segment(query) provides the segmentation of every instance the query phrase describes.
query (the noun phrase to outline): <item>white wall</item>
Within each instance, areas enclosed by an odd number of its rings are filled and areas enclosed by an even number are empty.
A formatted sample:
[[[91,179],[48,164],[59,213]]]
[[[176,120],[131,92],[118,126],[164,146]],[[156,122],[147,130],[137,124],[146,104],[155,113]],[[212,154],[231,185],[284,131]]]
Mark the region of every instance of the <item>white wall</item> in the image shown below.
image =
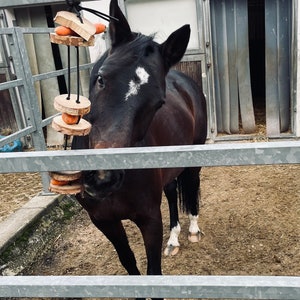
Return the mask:
[[[191,28],[191,37],[189,42],[188,49],[199,49],[199,39],[197,21],[197,13],[195,0],[152,0],[150,1],[126,0],[126,7],[127,17],[132,30],[148,35],[151,34],[156,33],[156,41],[161,42],[165,41],[168,36],[174,31],[185,24],[190,24]]]
[[[91,60],[93,62],[95,61],[105,52],[106,48],[106,43],[104,39],[104,34],[99,34],[95,36],[95,46],[91,47],[89,47]],[[109,6],[110,0],[103,0],[99,1],[86,1],[81,3],[82,7],[87,7],[101,12],[107,14],[109,14]],[[106,20],[100,18],[93,14],[84,11],[84,15],[86,19],[87,19],[93,23],[102,23],[106,25],[109,23],[105,21]]]
[[[146,34],[151,34],[156,33],[156,40],[159,42],[163,42],[169,35],[172,32],[185,24],[190,24],[192,31],[188,49],[199,49],[199,39],[197,23],[197,16],[195,0],[153,0],[151,1],[127,0],[126,7],[127,18],[132,30]],[[96,38],[95,46],[90,48],[91,61],[94,62],[106,49],[106,44],[103,35],[98,35]],[[104,13],[109,14],[109,6],[110,0],[102,0],[100,1],[88,1],[82,2],[82,6],[88,7]],[[92,14],[84,12],[85,17],[92,22],[101,22],[107,25],[107,22]]]

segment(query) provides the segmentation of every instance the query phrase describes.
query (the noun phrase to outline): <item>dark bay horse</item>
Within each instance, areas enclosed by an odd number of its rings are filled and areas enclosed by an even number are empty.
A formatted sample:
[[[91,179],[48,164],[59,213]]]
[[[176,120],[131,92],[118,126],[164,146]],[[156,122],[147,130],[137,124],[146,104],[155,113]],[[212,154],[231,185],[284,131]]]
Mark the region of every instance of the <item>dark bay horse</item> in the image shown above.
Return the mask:
[[[181,60],[186,50],[190,35],[190,25],[185,25],[172,33],[163,44],[156,43],[152,37],[132,32],[128,23],[117,4],[117,0],[112,0],[110,4],[110,15],[119,20],[112,19],[109,26],[111,47],[95,65],[92,71],[90,83],[90,92],[91,110],[86,119],[92,123],[92,129],[88,137],[74,137],[72,149],[182,145],[205,144],[207,129],[206,105],[204,95],[195,82],[185,75],[170,68]],[[142,234],[147,256],[147,274],[161,275],[161,255],[163,230],[160,206],[163,190],[168,200],[170,215],[170,225],[171,233],[165,253],[174,254],[179,247],[178,236],[180,231],[177,196],[181,199],[181,206],[190,218],[190,239],[198,241],[200,231],[197,224],[200,181],[199,177],[200,167],[192,168],[123,170],[92,170],[83,173],[84,192],[76,196],[81,205],[85,208],[96,227],[104,233],[114,246],[122,264],[130,275],[140,275],[134,255],[129,245],[121,220],[129,219],[136,223]]]

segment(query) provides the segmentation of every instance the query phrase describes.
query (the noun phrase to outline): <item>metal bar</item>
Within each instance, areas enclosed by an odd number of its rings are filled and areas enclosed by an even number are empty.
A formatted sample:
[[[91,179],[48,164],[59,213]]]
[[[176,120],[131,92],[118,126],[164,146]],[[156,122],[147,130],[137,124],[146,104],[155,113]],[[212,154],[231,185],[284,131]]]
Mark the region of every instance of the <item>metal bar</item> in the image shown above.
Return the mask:
[[[48,79],[53,77],[57,77],[61,75],[64,75],[68,73],[68,68],[65,68],[60,70],[48,72],[42,74],[34,75],[32,76],[34,81],[38,81]],[[83,70],[90,69],[93,67],[94,63],[90,63],[86,64],[80,65],[79,70]],[[77,71],[77,67],[76,66],[70,68],[71,73]]]
[[[46,146],[43,133],[41,124],[42,120],[41,114],[39,109],[39,105],[35,89],[34,88],[34,83],[32,79],[32,74],[30,69],[30,65],[28,57],[26,50],[25,39],[24,41],[24,36],[21,29],[17,27],[15,30],[15,35],[18,41],[17,46],[19,49],[20,56],[22,68],[22,76],[21,76],[24,80],[26,85],[27,95],[23,100],[24,105],[26,105],[26,110],[28,111],[27,115],[27,119],[30,118],[30,121],[36,129],[32,134],[35,149],[40,150],[45,150]]]
[[[0,83],[0,91],[3,90],[16,87],[24,85],[24,83],[23,79],[17,79],[15,80],[2,83]]]
[[[39,108],[39,104],[38,100],[34,86],[34,82],[32,76],[29,60],[26,50],[24,35],[18,26],[15,30],[15,38],[17,38],[18,43],[16,43],[18,48],[21,61],[22,71],[21,77],[24,78],[25,84],[24,88],[27,95],[23,100],[24,105],[26,106],[27,116],[27,120],[29,124],[35,127],[35,131],[33,131],[31,135],[35,149],[41,151],[46,150],[46,146],[45,139],[42,126],[42,118],[41,113]],[[47,173],[42,173],[41,175],[43,186],[44,191],[48,190],[49,181],[49,177]]]
[[[278,39],[278,1],[265,1],[265,45],[265,56],[266,60],[265,64],[266,72],[266,116],[267,136],[276,136],[280,135],[280,121],[278,85],[279,85],[278,78],[279,65],[278,64],[278,53],[277,49],[278,45],[277,43]]]
[[[291,7],[292,1],[288,0],[283,1],[277,1],[278,11],[278,22],[277,26],[278,34],[277,40],[278,46],[277,45],[279,71],[278,72],[278,87],[280,119],[280,131],[284,132],[288,130],[290,125],[290,97],[291,99],[290,90],[290,72],[290,59],[291,51],[290,47],[291,41],[291,35],[289,25],[291,21]],[[289,80],[286,79],[289,78]]]
[[[300,141],[290,141],[288,142],[237,143],[227,144],[214,144],[182,146],[152,147],[128,148],[92,149],[81,150],[57,151],[42,151],[17,153],[3,153],[0,157],[0,173],[29,172],[38,172],[72,170],[114,169],[168,168],[179,167],[206,166],[228,166],[251,165],[292,164],[300,164]]]
[[[282,276],[184,276],[179,276],[4,276],[0,277],[0,293],[1,297],[48,297],[52,298],[57,297],[84,297],[97,297],[102,298],[106,297],[137,298],[147,297],[156,298],[209,298],[222,299],[226,298],[251,299],[300,299],[300,277]]]
[[[52,121],[54,117],[55,117],[61,114],[60,112],[56,114],[47,118],[42,120],[42,127],[44,127],[50,124],[51,124]]]
[[[10,143],[27,135],[28,135],[32,134],[35,130],[35,128],[31,126],[26,127],[6,137],[0,139],[0,148],[4,146],[5,145]]]
[[[226,17],[227,37],[228,63],[229,81],[228,83],[229,87],[230,111],[229,115],[230,123],[230,133],[235,133],[233,134],[239,133],[239,105],[238,84],[237,61],[237,33],[236,18],[237,20],[236,11],[236,1],[232,0],[226,2]]]
[[[211,19],[212,41],[211,39],[212,44],[212,48],[214,63],[212,64],[214,72],[214,81],[215,103],[215,108],[216,124],[217,128],[216,132],[223,132],[224,130],[222,117],[221,84],[221,76],[220,74],[222,69],[222,61],[223,60],[219,61],[218,56],[219,51],[217,50],[220,46],[218,35],[219,32],[217,23],[218,24],[221,20],[219,9],[221,8],[214,2],[216,1],[211,1],[210,5],[211,15]],[[221,26],[222,29],[225,26]]]
[[[54,28],[42,27],[18,27],[24,34],[28,34],[45,33],[49,33],[54,31]],[[0,28],[0,35],[3,34],[13,34],[14,28],[16,27],[11,27],[9,28]]]
[[[214,100],[215,98],[215,89],[214,91],[215,84],[214,75],[213,77],[214,71],[214,64],[212,64],[213,51],[212,42],[212,26],[211,5],[210,1],[202,1],[203,11],[203,24],[205,40],[206,50],[203,58],[198,59],[202,62],[203,66],[201,70],[207,70],[207,74],[202,72],[203,91],[206,97],[207,101],[208,125],[208,138],[214,139],[217,134],[216,125],[217,127],[216,120],[216,105]]]
[[[13,32],[13,28],[0,28],[0,32],[1,36],[3,34],[12,34]]]
[[[236,17],[237,39],[237,68],[239,92],[240,107],[240,111],[243,128],[246,133],[252,133],[256,130],[252,96],[250,76],[250,62],[249,51],[248,28],[248,0],[240,0],[236,2]]]
[[[25,34],[45,34],[49,33],[54,32],[54,28],[42,27],[20,27],[24,35]]]
[[[41,6],[50,5],[61,4],[65,4],[65,1],[61,0],[18,0],[1,0],[0,4],[0,8],[13,8],[11,7],[17,8],[24,7]],[[87,0],[80,0],[83,1],[89,1]]]

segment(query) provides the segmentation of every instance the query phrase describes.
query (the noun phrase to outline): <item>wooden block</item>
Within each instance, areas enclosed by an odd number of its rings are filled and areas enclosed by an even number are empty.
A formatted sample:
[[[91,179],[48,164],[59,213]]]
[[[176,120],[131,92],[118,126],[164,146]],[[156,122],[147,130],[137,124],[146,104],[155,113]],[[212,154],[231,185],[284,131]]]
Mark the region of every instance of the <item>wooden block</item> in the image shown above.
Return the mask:
[[[91,103],[90,102],[86,97],[82,96],[79,97],[80,104],[76,102],[77,98],[77,94],[71,94],[69,100],[67,100],[67,94],[61,94],[63,95],[58,95],[54,100],[54,105],[55,109],[63,113],[67,113],[71,115],[76,115],[81,116],[86,114],[90,111],[90,107]]]
[[[76,182],[72,182],[69,184],[61,186],[57,185],[54,185],[50,183],[49,187],[49,191],[60,194],[73,194],[73,195],[77,194],[82,193],[84,189],[83,185],[79,182],[75,181]]]
[[[50,33],[50,38],[51,42],[57,44],[61,44],[71,46],[83,46],[87,47],[90,46],[94,46],[94,43],[95,39],[93,35],[88,41],[87,41],[81,37],[75,36],[69,36],[71,35],[65,36],[58,35],[55,33]]]
[[[65,26],[71,29],[76,32],[76,33],[87,41],[89,41],[96,32],[96,28],[93,23],[82,17],[83,22],[82,24],[80,20],[77,16],[77,15],[71,12],[65,11],[61,11],[56,14],[56,15],[54,19],[55,22],[60,25]]]
[[[49,172],[50,177],[56,180],[61,181],[73,181],[77,180],[81,177],[82,173],[81,171],[66,171],[62,172]]]
[[[78,124],[70,125],[67,124],[63,121],[61,116],[56,116],[52,121],[52,128],[59,132],[60,132],[67,135],[76,136],[84,136],[89,134],[91,129],[91,124],[87,121],[83,119],[80,119],[80,121]]]

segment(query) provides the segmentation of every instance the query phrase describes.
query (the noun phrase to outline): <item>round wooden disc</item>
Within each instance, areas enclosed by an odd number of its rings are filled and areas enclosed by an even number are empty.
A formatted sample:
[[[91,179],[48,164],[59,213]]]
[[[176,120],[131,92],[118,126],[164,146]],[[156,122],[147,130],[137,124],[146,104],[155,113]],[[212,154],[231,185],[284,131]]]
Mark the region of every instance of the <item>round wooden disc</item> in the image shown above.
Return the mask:
[[[83,188],[82,184],[81,184],[77,182],[72,182],[72,183],[65,185],[62,186],[50,184],[49,187],[49,191],[54,193],[63,194],[77,194],[82,192],[84,188]]]
[[[71,29],[76,32],[79,36],[83,37],[84,39],[88,41],[96,32],[96,28],[94,24],[82,16],[80,20],[77,15],[75,13],[67,11],[58,11],[54,19],[55,23],[65,26]]]
[[[61,116],[56,116],[52,121],[52,128],[59,132],[60,132],[67,135],[80,136],[84,136],[89,134],[91,129],[91,124],[87,121],[81,118],[78,124],[69,125],[67,124],[63,121]]]
[[[56,97],[55,96],[54,103],[54,108],[59,111],[63,113],[67,113],[71,115],[81,116],[86,114],[90,111],[90,107],[91,103],[90,102],[87,98],[83,96],[79,96],[79,99],[80,103],[76,102],[77,98],[77,94],[70,94],[70,98],[69,100],[67,99],[68,95],[67,94],[63,94]]]
[[[88,41],[79,36],[69,36],[71,35],[63,36],[58,35],[55,33],[50,33],[50,38],[51,42],[57,44],[61,44],[71,46],[83,46],[87,47],[90,46],[94,46],[94,43],[95,39],[93,35]]]
[[[81,171],[65,171],[63,172],[49,172],[50,177],[56,180],[61,181],[73,181],[78,180],[81,176]]]

